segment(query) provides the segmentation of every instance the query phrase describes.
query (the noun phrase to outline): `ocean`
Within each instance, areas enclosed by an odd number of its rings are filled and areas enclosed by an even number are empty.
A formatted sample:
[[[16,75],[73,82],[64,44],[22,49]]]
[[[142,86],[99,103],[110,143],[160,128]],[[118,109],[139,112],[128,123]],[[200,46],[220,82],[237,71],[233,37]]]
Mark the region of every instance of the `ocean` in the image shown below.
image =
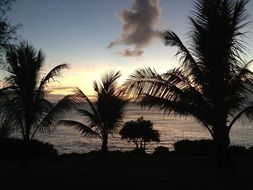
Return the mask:
[[[173,144],[177,141],[185,139],[191,140],[204,139],[211,139],[209,132],[203,126],[197,122],[193,118],[187,117],[188,118],[176,116],[172,114],[165,114],[161,111],[156,111],[142,108],[134,103],[130,103],[127,107],[125,113],[124,122],[137,119],[142,116],[147,120],[151,120],[154,124],[153,127],[159,131],[160,135],[160,142],[156,143],[153,142],[148,144],[146,148],[149,153],[154,151],[155,147],[159,146],[163,146],[173,150]],[[101,146],[101,142],[99,138],[90,138],[82,136],[80,132],[75,129],[71,127],[59,126],[52,134],[42,135],[39,134],[35,137],[39,140],[53,144],[60,154],[67,153],[84,153],[89,152],[93,150],[99,150]],[[231,140],[231,144],[244,146],[246,147],[253,146],[253,127],[251,123],[245,124],[236,123],[230,133]],[[122,140],[119,135],[116,133],[109,137],[109,141],[108,144],[109,150],[125,151],[133,149],[135,147],[133,143],[129,143],[125,140]],[[72,119],[82,121],[81,116],[75,112],[67,114],[67,119]]]

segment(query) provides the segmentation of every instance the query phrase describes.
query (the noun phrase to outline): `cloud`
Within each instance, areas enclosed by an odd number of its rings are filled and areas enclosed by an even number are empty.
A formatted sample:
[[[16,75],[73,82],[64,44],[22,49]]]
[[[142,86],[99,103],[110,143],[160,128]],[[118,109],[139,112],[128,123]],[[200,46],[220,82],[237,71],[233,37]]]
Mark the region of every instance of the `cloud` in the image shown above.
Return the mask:
[[[118,54],[123,56],[125,57],[134,56],[132,57],[137,56],[135,57],[140,56],[143,54],[143,51],[138,49],[134,50],[125,49],[124,51],[120,52],[118,52]]]
[[[119,53],[120,55],[125,56],[140,56],[143,52],[143,48],[150,44],[151,41],[159,35],[155,29],[159,22],[160,10],[160,0],[134,0],[132,8],[123,10],[119,15],[119,18],[123,25],[122,30],[121,37],[111,42],[107,47],[111,48],[118,45],[125,45],[129,46],[132,45],[134,46],[134,50],[127,49]]]
[[[52,86],[51,89],[54,90],[73,90],[74,88],[75,87],[67,86]]]

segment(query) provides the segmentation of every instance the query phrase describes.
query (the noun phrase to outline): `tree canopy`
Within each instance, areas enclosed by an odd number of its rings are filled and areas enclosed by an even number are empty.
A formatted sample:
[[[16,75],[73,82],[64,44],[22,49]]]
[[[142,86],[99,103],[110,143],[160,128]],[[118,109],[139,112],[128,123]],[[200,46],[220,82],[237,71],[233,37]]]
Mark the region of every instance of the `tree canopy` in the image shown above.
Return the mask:
[[[16,38],[16,32],[17,28],[21,25],[15,25],[13,26],[10,22],[6,15],[7,12],[11,10],[12,3],[16,0],[1,0],[0,3],[0,48],[2,48],[6,46],[10,41],[11,40]]]
[[[131,142],[134,142],[136,146],[137,149],[145,149],[146,143],[153,141],[158,142],[160,141],[160,136],[158,131],[153,129],[153,123],[149,120],[144,120],[144,118],[142,116],[135,121],[132,120],[125,123],[123,127],[120,131],[119,134],[120,134],[122,139],[127,139]]]

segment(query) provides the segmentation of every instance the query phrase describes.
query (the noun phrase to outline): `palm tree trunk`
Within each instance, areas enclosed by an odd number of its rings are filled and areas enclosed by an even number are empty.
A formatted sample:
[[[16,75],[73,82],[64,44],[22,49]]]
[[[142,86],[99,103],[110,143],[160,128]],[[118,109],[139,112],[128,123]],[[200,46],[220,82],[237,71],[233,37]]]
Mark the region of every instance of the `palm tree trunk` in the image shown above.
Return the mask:
[[[230,140],[229,133],[230,131],[228,126],[227,128],[227,115],[225,109],[225,101],[224,94],[220,94],[221,97],[216,99],[215,112],[215,121],[213,131],[214,144],[214,148],[216,160],[216,166],[218,170],[228,170],[231,164],[228,151],[228,148],[230,144]]]
[[[28,170],[30,169],[31,159],[31,141],[30,136],[31,122],[29,120],[31,119],[26,119],[26,124],[24,138],[24,152],[23,159],[24,157],[23,164],[23,169]]]
[[[232,169],[232,163],[229,155],[228,148],[230,144],[229,130],[227,126],[225,125],[220,125],[218,128],[218,126],[214,128],[214,145],[216,161],[216,166],[218,170],[225,170]]]
[[[222,61],[220,64],[221,68],[220,68],[215,72],[218,72],[215,78],[214,79],[213,87],[214,97],[213,95],[214,109],[215,113],[214,114],[215,119],[214,122],[213,135],[214,141],[214,145],[216,161],[216,165],[218,170],[228,170],[231,164],[228,151],[228,148],[230,144],[229,132],[230,132],[229,128],[227,125],[227,112],[225,102],[225,89],[224,72],[225,74],[223,63],[222,65]]]
[[[105,161],[107,157],[108,145],[107,147],[108,139],[108,134],[106,132],[102,132],[102,144],[100,152],[100,154],[98,154],[98,157],[100,161]]]
[[[108,142],[108,135],[105,131],[102,135],[102,144],[101,151],[102,153],[106,153],[108,149],[108,144],[107,146]]]
[[[25,136],[24,143],[23,159],[23,169],[28,170],[29,170],[31,161],[31,145],[29,137],[28,138],[26,134]]]

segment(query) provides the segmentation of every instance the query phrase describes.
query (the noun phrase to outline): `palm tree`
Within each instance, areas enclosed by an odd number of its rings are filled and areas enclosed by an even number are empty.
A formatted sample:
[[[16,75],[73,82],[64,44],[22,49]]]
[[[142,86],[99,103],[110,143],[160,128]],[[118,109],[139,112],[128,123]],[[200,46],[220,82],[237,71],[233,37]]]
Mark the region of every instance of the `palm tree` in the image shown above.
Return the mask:
[[[0,126],[0,140],[6,138],[10,135],[12,129],[11,127],[11,123],[10,125],[9,120],[5,119],[6,118],[1,117]]]
[[[57,126],[59,118],[62,118],[64,113],[76,105],[75,98],[69,95],[65,97],[55,105],[54,105],[46,99],[46,95],[48,94],[47,87],[50,81],[55,80],[55,77],[59,76],[62,69],[67,68],[66,64],[59,65],[54,68],[45,76],[41,78],[41,74],[45,61],[45,56],[41,50],[37,51],[33,46],[26,42],[20,42],[20,43],[7,47],[4,55],[6,56],[3,68],[9,75],[5,78],[4,86],[0,91],[0,110],[1,118],[5,120],[4,122],[19,129],[26,144],[29,144],[30,140],[34,138],[35,134],[39,131],[44,133],[53,131],[53,129]]]
[[[92,102],[81,90],[77,90],[75,95],[80,98],[87,102],[88,108],[86,109],[77,109],[87,121],[85,124],[77,121],[69,120],[62,120],[60,124],[68,126],[72,126],[81,131],[82,134],[86,136],[96,136],[100,138],[102,142],[101,152],[105,153],[108,149],[108,136],[116,131],[117,128],[121,125],[123,117],[124,109],[128,101],[122,98],[119,93],[121,93],[117,87],[117,79],[121,76],[120,72],[115,72],[117,73],[112,72],[112,73],[107,74],[101,79],[101,83],[94,81],[94,89],[96,97],[95,102]]]
[[[178,48],[177,56],[180,56],[181,66],[163,74],[159,74],[153,69],[147,68],[137,70],[126,83],[128,93],[141,99],[141,103],[152,108],[156,108],[161,109],[168,113],[173,112],[179,115],[193,117],[207,128],[214,140],[217,154],[219,158],[225,157],[227,148],[230,143],[229,132],[236,121],[240,119],[252,119],[252,111],[253,105],[247,100],[252,92],[253,82],[253,74],[249,69],[250,63],[243,62],[241,57],[245,49],[242,38],[247,33],[240,31],[246,26],[248,15],[246,11],[247,0],[198,0],[195,4],[195,10],[194,15],[190,18],[192,29],[189,35],[189,47],[186,47],[177,35],[171,31],[162,32],[161,35],[166,45]]]

